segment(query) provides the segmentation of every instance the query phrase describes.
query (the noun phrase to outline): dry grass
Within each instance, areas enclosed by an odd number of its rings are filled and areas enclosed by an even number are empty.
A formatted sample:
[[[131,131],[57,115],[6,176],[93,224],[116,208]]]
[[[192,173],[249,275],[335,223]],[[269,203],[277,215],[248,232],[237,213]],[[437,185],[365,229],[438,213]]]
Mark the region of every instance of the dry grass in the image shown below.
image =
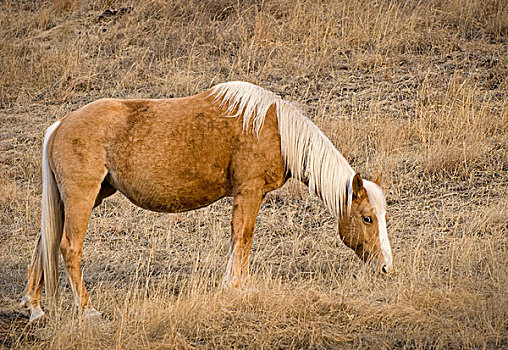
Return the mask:
[[[0,347],[27,348],[246,348],[508,348],[508,191],[508,5],[502,0],[394,1],[315,1],[247,0],[182,1],[142,0],[133,1],[5,0],[0,5]],[[237,293],[224,293],[218,287],[225,267],[231,200],[224,200],[198,211],[164,216],[143,211],[116,194],[93,214],[84,248],[84,274],[96,307],[105,314],[101,324],[83,324],[71,304],[71,294],[63,272],[61,276],[62,306],[42,323],[26,326],[26,314],[17,307],[24,288],[26,269],[40,224],[40,147],[44,128],[67,112],[100,97],[165,97],[191,94],[233,78],[254,82],[300,104],[359,172],[370,177],[383,169],[390,210],[389,232],[393,245],[396,273],[387,277],[372,275],[336,237],[336,224],[315,197],[309,196],[299,184],[291,183],[268,197],[259,216],[252,263],[253,289]],[[119,11],[107,17],[106,9]]]

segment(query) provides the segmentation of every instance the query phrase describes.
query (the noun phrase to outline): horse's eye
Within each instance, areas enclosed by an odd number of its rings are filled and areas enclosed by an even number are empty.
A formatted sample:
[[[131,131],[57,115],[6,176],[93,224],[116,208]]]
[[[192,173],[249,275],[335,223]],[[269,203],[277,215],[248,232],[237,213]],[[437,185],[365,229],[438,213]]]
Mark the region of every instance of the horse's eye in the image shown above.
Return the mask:
[[[373,220],[372,221],[372,217],[370,217],[366,216],[368,217],[363,217],[363,220],[365,224],[372,224]]]

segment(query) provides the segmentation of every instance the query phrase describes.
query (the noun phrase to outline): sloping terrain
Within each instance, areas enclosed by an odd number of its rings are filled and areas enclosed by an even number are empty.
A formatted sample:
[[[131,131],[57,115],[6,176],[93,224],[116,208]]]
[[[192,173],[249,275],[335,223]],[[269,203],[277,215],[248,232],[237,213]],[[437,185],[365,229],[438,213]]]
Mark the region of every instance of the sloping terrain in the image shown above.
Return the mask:
[[[8,348],[326,348],[508,348],[508,6],[505,0],[377,1],[188,0],[184,1],[140,0],[135,1],[7,0],[0,2],[0,346]],[[359,173],[370,179],[382,171],[389,208],[389,234],[394,253],[395,272],[388,276],[373,275],[338,239],[335,220],[303,185],[293,182],[267,196],[258,218],[252,257],[252,288],[238,293],[221,292],[220,283],[225,269],[232,200],[225,199],[203,209],[183,214],[155,214],[135,207],[117,193],[93,212],[84,249],[84,276],[94,304],[104,317],[99,324],[83,323],[72,304],[70,288],[61,267],[61,306],[39,323],[27,326],[27,313],[17,307],[25,286],[26,270],[40,226],[40,161],[43,130],[68,112],[101,97],[156,98],[187,96],[228,80],[243,80],[256,83],[296,103],[325,133]]]

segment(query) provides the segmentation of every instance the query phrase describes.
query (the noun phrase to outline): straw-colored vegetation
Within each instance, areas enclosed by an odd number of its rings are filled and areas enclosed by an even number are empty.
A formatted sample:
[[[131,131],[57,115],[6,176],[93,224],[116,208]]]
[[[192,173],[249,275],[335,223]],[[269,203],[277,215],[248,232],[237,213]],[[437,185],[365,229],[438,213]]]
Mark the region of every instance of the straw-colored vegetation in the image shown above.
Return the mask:
[[[148,0],[42,1],[3,0],[0,9],[0,347],[85,349],[92,348],[415,348],[508,348],[508,4],[503,0],[360,1]],[[370,179],[382,170],[390,217],[389,232],[394,253],[395,272],[389,276],[374,275],[338,240],[335,221],[303,186],[293,181],[267,198],[260,212],[253,250],[251,289],[235,293],[223,292],[219,287],[226,262],[231,202],[228,198],[202,210],[179,214],[157,214],[141,210],[116,194],[93,212],[84,249],[84,274],[95,306],[104,314],[101,323],[83,323],[73,306],[66,274],[61,272],[61,306],[41,322],[27,326],[26,312],[18,308],[35,239],[39,232],[41,142],[44,129],[70,111],[101,97],[165,97],[189,95],[230,79],[254,82],[300,105],[360,173]]]

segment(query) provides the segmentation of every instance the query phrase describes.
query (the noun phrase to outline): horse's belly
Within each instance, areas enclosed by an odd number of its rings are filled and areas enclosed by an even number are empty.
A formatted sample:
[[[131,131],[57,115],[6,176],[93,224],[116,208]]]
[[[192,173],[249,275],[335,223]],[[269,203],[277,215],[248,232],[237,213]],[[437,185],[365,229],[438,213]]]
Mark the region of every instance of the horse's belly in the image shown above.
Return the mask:
[[[230,186],[226,176],[210,177],[206,178],[200,176],[189,178],[167,176],[166,178],[157,177],[153,177],[148,174],[141,178],[133,177],[126,179],[120,178],[115,172],[111,172],[106,179],[110,184],[121,192],[132,202],[138,206],[149,210],[161,212],[179,212],[192,210],[206,206],[230,194]]]
[[[131,201],[138,206],[152,211],[174,213],[188,211],[204,207],[226,196],[226,193],[208,193],[208,194],[201,196],[185,194],[172,194],[168,196],[157,196],[153,197],[145,196],[141,197],[131,196],[127,196]]]

